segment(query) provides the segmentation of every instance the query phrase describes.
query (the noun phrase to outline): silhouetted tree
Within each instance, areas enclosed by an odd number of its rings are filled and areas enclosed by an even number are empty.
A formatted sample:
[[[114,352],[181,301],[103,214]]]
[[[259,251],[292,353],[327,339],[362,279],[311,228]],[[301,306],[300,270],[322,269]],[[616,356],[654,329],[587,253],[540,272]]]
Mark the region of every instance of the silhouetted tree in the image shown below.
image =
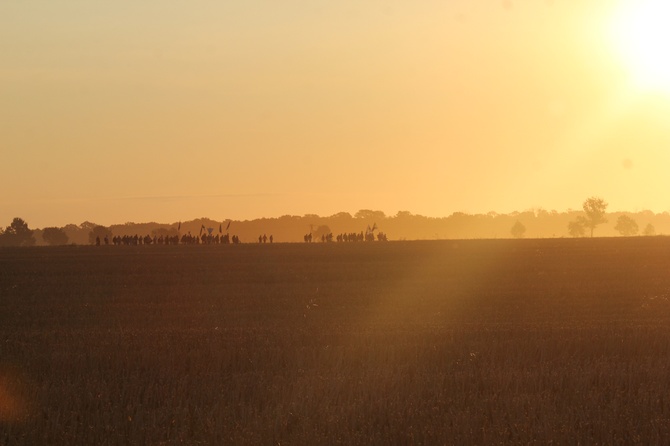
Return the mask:
[[[312,232],[312,236],[314,240],[320,240],[322,236],[326,236],[331,233],[329,226],[325,225],[320,225]]]
[[[7,226],[2,235],[2,239],[0,243],[7,246],[31,246],[35,244],[35,239],[33,235],[33,231],[29,229],[26,222],[20,218],[14,218],[11,224]]]
[[[515,224],[512,227],[510,232],[514,238],[523,238],[525,234],[526,230],[526,228],[518,219]]]
[[[49,227],[43,229],[42,236],[43,240],[52,246],[63,245],[67,244],[69,240],[68,236],[63,229],[56,227]]]
[[[569,234],[573,237],[582,237],[585,235],[586,227],[586,220],[583,216],[579,216],[575,221],[569,222],[568,226],[568,230]]]
[[[363,219],[374,220],[376,219],[381,220],[385,218],[385,213],[382,211],[376,211],[365,209],[364,209],[357,211],[354,217],[358,219]]]
[[[608,205],[602,198],[596,197],[590,197],[584,201],[582,206],[586,216],[584,223],[585,227],[590,228],[590,236],[593,237],[593,232],[596,226],[603,223],[606,223],[605,212]]]
[[[107,228],[100,225],[96,225],[89,233],[89,244],[96,244],[96,238],[99,238],[100,241],[104,240],[106,235],[110,240],[112,237],[112,231]]]
[[[329,218],[334,219],[351,219],[353,218],[350,213],[346,212],[339,212],[329,217]]]
[[[656,235],[656,231],[654,226],[650,223],[648,223],[643,231],[643,235],[648,236],[652,236]]]
[[[637,234],[639,229],[636,221],[630,217],[626,215],[620,215],[614,228],[616,230],[623,236],[632,236]]]

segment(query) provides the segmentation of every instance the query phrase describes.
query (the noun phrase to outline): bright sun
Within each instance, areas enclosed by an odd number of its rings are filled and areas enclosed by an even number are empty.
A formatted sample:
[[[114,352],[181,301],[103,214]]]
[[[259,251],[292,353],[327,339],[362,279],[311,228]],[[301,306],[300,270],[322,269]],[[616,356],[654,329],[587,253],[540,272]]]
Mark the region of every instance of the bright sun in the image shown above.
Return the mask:
[[[660,90],[670,95],[670,0],[632,0],[619,11],[614,21],[612,30],[616,47],[621,53],[638,87],[645,89]]]

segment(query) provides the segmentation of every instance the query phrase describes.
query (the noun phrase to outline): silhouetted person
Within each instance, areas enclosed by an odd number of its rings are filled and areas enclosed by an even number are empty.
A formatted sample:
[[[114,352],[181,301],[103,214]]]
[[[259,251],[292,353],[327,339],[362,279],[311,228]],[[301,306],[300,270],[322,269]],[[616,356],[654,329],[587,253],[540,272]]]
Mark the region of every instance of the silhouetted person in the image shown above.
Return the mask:
[[[265,243],[267,242],[267,238],[266,234],[263,234],[262,240],[264,244]]]
[[[100,238],[99,236],[96,236],[96,246],[100,246],[101,243]]]
[[[271,234],[269,238],[271,245],[273,242],[273,235]]]

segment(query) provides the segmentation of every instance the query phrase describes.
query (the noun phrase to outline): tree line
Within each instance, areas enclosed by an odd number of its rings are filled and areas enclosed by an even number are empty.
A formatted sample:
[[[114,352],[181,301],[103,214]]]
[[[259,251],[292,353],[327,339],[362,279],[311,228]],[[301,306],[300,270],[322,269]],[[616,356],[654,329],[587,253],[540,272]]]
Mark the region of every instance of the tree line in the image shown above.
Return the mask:
[[[105,226],[90,222],[38,229],[31,229],[26,221],[17,217],[5,228],[0,228],[0,246],[64,245],[69,244],[85,245],[95,244],[96,238],[131,237],[138,235],[167,239],[188,234],[198,235],[203,228],[228,228],[231,224],[240,242],[249,243],[257,242],[259,234],[273,234],[275,242],[303,242],[305,234],[312,234],[312,240],[327,239],[329,234],[359,234],[367,228],[379,228],[388,240],[496,238],[540,238],[563,237],[658,235],[670,233],[670,213],[636,212],[607,212],[608,205],[603,198],[591,197],[583,201],[581,209],[561,212],[537,209],[501,214],[491,212],[484,214],[471,214],[456,212],[447,217],[436,218],[413,214],[407,211],[400,211],[392,216],[387,216],[383,211],[364,209],[352,214],[344,212],[325,217],[314,214],[307,214],[302,216],[286,215],[279,217],[240,221],[218,221],[205,218],[167,224],[151,222],[147,223],[128,223]]]
[[[588,230],[590,237],[593,237],[595,228],[600,225],[608,222],[606,211],[608,204],[605,200],[599,197],[589,197],[582,203],[583,215],[578,215],[575,220],[569,222],[567,226],[568,234],[572,237],[585,237]],[[637,221],[627,214],[621,214],[617,216],[616,225],[612,228],[622,236],[634,236],[640,233]],[[524,237],[526,231],[526,227],[518,219],[509,231],[514,238],[520,238]],[[656,230],[653,224],[647,223],[641,235],[650,236],[656,235]]]

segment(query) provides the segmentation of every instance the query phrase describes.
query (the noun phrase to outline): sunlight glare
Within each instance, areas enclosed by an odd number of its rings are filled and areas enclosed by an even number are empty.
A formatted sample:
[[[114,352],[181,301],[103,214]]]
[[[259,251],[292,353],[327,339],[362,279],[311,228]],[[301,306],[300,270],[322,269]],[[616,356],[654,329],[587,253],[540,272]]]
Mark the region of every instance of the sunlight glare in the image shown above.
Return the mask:
[[[612,32],[617,51],[621,52],[625,63],[633,76],[634,80],[638,88],[660,91],[670,94],[670,25],[670,2],[666,0],[636,0],[628,3],[619,11],[613,22]]]

